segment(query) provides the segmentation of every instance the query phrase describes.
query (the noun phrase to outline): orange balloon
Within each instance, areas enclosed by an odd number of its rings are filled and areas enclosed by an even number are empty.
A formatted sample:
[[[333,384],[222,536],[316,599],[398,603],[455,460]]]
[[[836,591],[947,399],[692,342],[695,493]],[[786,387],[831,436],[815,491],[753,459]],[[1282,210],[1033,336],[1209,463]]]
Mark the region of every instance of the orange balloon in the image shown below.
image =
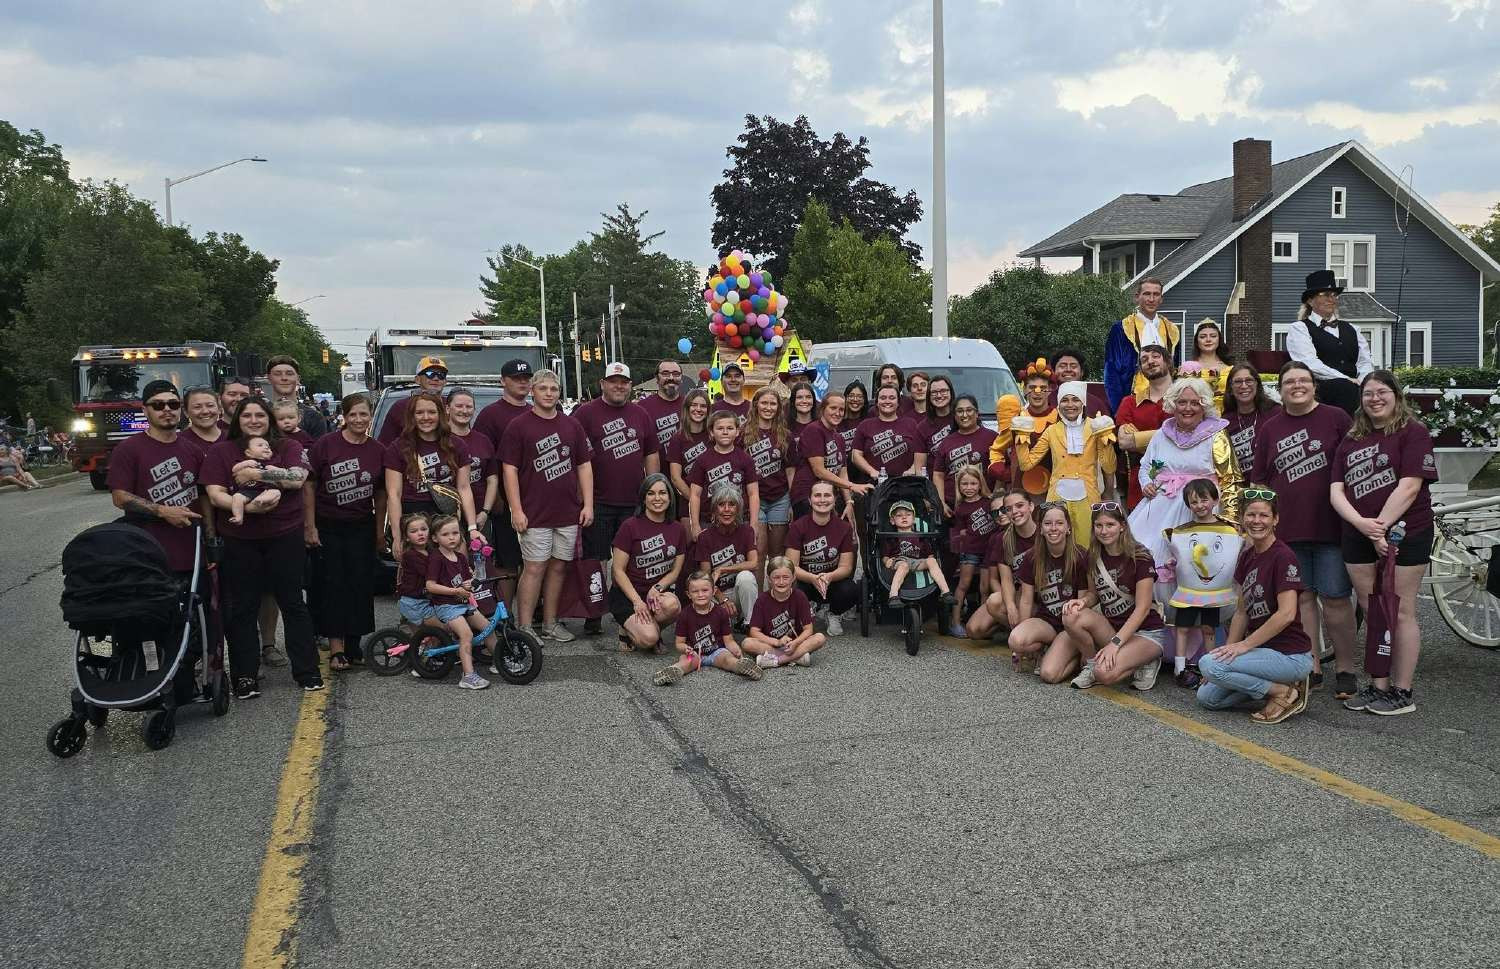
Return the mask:
[[[737,335],[738,331],[737,326],[732,323],[725,325],[724,331],[726,336],[733,337]]]

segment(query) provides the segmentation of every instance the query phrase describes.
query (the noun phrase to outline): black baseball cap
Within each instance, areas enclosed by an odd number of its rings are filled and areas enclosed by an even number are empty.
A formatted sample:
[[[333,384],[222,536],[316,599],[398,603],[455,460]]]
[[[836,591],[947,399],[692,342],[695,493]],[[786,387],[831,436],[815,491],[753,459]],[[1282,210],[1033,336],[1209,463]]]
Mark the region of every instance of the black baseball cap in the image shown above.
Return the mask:
[[[739,372],[743,377],[744,373],[743,368],[736,362],[732,362],[721,368],[721,376],[732,371]]]
[[[501,375],[507,378],[517,378],[522,377],[529,378],[533,375],[533,371],[527,360],[516,358],[505,363],[502,368]]]
[[[175,385],[169,381],[161,379],[156,379],[147,383],[143,390],[141,401],[148,401],[159,393],[169,393],[180,398],[180,393]]]

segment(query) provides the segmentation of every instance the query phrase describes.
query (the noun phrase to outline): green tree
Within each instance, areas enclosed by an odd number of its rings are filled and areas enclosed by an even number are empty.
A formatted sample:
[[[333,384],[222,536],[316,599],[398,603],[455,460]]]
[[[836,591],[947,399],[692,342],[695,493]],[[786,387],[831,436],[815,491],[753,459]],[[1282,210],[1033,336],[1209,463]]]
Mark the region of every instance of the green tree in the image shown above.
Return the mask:
[[[725,151],[733,163],[711,194],[715,212],[711,243],[723,254],[737,247],[760,257],[757,262],[779,279],[788,269],[794,239],[809,198],[825,204],[835,223],[846,219],[868,242],[886,236],[914,263],[921,257],[921,248],[904,237],[909,227],[921,219],[922,207],[915,190],[901,195],[891,186],[866,176],[871,163],[867,138],[852,141],[840,131],[827,141],[819,138],[804,115],[789,125],[768,115],[760,118],[747,114],[745,131]]]
[[[1500,263],[1500,202],[1492,208],[1488,221],[1478,225],[1459,225],[1459,229],[1464,232],[1493,259]],[[1500,323],[1500,295],[1493,295],[1494,290],[1485,290],[1484,319],[1484,340],[1488,352],[1495,365],[1500,366],[1500,360],[1495,342],[1496,328]]]
[[[189,255],[205,282],[204,314],[194,334],[199,339],[224,341],[237,350],[242,349],[243,336],[276,290],[275,273],[280,263],[247,246],[239,234],[209,232],[201,240],[192,238],[182,227],[164,228]]]
[[[987,339],[1000,349],[1009,365],[1018,369],[1028,361],[1063,348],[1074,348],[1085,354],[1090,377],[1097,380],[1102,373],[1104,346],[1110,325],[1131,310],[1131,300],[1110,278],[1076,274],[1055,274],[1035,266],[1017,266],[993,272],[987,281],[968,295],[952,299],[949,316],[950,330],[956,336]]]
[[[235,348],[259,354],[264,360],[275,354],[289,354],[298,361],[303,384],[313,391],[339,394],[341,389],[340,368],[348,361],[344,355],[330,349],[330,363],[322,364],[322,352],[328,345],[322,334],[302,309],[289,306],[274,298],[267,298],[240,337],[241,344]]]
[[[931,334],[932,276],[908,260],[906,253],[886,236],[869,243],[847,218],[834,227],[828,209],[815,199],[808,202],[791,250],[790,267],[783,281],[789,301],[788,319],[801,337],[815,342]]]
[[[67,380],[71,357],[79,345],[182,340],[194,336],[208,295],[205,280],[190,258],[172,244],[149,204],[133,197],[117,183],[85,183],[80,187],[76,202],[67,208],[38,268],[26,278],[25,305],[5,339],[8,354],[35,383],[29,388],[28,403],[41,407],[40,386],[49,376]]]

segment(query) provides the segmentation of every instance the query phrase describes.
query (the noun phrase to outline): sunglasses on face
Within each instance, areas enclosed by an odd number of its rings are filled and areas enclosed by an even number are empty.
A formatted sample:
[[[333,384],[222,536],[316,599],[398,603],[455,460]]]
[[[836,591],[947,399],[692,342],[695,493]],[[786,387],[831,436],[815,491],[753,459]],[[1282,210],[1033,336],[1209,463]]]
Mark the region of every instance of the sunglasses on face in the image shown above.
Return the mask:
[[[1248,488],[1243,490],[1242,494],[1248,500],[1275,500],[1277,497],[1277,492],[1268,488]]]
[[[169,410],[180,410],[181,406],[181,400],[154,400],[147,402],[146,406],[155,411],[159,412]]]
[[[447,375],[447,370],[429,368],[420,372],[418,375],[428,379],[446,379]]]

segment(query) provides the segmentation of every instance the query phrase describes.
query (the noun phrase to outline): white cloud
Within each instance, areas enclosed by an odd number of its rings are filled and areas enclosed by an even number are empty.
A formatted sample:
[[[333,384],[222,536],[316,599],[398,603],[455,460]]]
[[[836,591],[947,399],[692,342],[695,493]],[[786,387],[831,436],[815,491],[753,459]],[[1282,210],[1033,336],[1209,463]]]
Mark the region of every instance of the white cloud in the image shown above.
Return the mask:
[[[1443,216],[1456,225],[1462,224],[1477,225],[1487,222],[1494,207],[1500,203],[1500,183],[1485,191],[1446,191],[1431,195],[1423,195]]]
[[[1120,55],[1115,64],[1105,69],[1073,77],[1062,77],[1056,83],[1058,106],[1090,117],[1104,109],[1128,104],[1140,97],[1154,98],[1184,120],[1215,120],[1226,115],[1243,115],[1251,113],[1249,101],[1260,84],[1253,74],[1241,76],[1238,59],[1209,52],[1189,52],[1166,50],[1136,50]]]

